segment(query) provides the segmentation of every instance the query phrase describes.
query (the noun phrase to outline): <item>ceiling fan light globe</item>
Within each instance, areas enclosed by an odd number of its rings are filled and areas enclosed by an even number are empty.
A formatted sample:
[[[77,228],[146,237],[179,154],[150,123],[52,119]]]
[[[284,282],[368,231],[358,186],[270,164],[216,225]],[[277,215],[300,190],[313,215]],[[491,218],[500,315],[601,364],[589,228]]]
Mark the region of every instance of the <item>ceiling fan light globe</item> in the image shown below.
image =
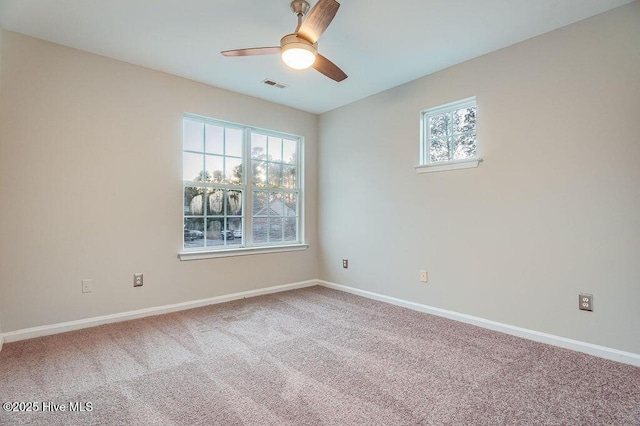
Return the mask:
[[[316,52],[312,45],[301,43],[291,43],[283,46],[281,56],[286,65],[291,68],[299,70],[306,69],[312,66],[316,58]]]

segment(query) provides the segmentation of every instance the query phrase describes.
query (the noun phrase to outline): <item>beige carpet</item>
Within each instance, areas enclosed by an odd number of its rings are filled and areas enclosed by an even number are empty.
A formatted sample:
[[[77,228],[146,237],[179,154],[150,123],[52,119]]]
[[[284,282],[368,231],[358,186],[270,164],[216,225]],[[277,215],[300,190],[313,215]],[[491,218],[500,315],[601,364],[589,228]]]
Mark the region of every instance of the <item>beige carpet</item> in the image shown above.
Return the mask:
[[[464,425],[489,424],[640,425],[640,368],[612,362],[389,305],[321,287],[298,290],[30,340],[6,344],[0,355],[0,402],[35,402],[40,412],[0,412],[0,425],[73,425],[78,424],[117,425],[321,425],[397,425],[440,424]],[[62,407],[85,411],[52,412],[54,407]]]

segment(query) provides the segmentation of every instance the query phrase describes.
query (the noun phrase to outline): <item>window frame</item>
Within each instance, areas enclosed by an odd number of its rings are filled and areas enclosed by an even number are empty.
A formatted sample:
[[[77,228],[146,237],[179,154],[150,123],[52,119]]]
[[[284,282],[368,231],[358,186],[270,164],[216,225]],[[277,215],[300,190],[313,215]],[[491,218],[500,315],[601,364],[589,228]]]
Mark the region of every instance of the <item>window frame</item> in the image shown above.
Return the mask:
[[[423,173],[439,171],[472,168],[477,167],[482,160],[480,156],[480,146],[478,138],[478,125],[476,120],[475,140],[476,146],[476,154],[472,157],[455,160],[446,160],[434,162],[431,161],[431,143],[433,139],[430,134],[429,118],[438,115],[445,113],[451,113],[462,108],[475,107],[477,116],[478,109],[476,96],[463,99],[423,110],[420,113],[420,164],[415,167],[417,173]]]
[[[183,209],[182,218],[183,230],[186,218],[194,215],[187,215],[184,208],[185,198],[185,188],[190,187],[201,187],[211,191],[218,189],[242,192],[242,213],[239,217],[242,221],[242,244],[227,244],[227,238],[223,236],[224,245],[220,246],[208,246],[189,248],[185,246],[184,231],[182,237],[179,258],[183,260],[193,260],[220,257],[224,257],[299,250],[309,248],[305,241],[305,219],[304,140],[303,136],[245,125],[190,113],[184,113],[181,122],[183,129],[186,119],[211,125],[242,130],[242,180],[239,184],[226,182],[226,175],[224,182],[209,182],[205,181],[206,171],[206,160],[203,164],[204,168],[203,182],[184,180],[184,156],[182,160],[182,199]],[[251,150],[253,133],[273,137],[296,141],[297,145],[296,154],[296,188],[286,188],[281,184],[277,187],[255,185],[253,181],[252,155]],[[254,195],[258,192],[264,192],[295,193],[297,198],[296,221],[296,241],[271,241],[267,238],[267,243],[255,243],[253,239],[253,209]],[[185,148],[184,144],[185,140],[183,132],[182,139],[182,155],[194,151]],[[278,161],[263,160],[267,162],[285,164],[285,159]],[[207,155],[207,148],[203,146],[203,160]],[[285,232],[283,227],[283,240]],[[283,214],[283,225],[285,218]],[[203,212],[204,217],[208,216]]]

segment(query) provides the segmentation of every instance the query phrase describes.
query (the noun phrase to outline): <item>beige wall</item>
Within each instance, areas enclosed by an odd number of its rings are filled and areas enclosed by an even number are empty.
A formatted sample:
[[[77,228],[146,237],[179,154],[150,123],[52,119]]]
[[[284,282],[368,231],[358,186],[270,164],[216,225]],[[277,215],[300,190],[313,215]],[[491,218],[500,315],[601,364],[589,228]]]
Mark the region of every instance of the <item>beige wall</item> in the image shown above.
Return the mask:
[[[621,8],[445,70],[322,115],[320,121],[318,218],[320,242],[320,277],[325,280],[530,329],[640,354],[640,47],[640,1]],[[419,158],[419,112],[423,109],[476,95],[478,107],[478,138],[484,160],[477,169],[418,174],[413,169]],[[594,294],[594,313],[577,310],[578,293],[582,291]],[[429,284],[419,283],[419,269],[429,269]],[[341,258],[350,258],[349,270],[341,269]]]
[[[0,251],[2,332],[8,332],[25,328],[193,300],[317,278],[316,172],[317,116],[187,80],[9,32],[3,32],[2,97],[0,101],[0,187],[2,198],[0,209]],[[182,116],[183,111],[306,136],[307,240],[312,248],[299,252],[182,262],[177,257],[182,241],[181,163]],[[81,294],[81,279],[94,278],[94,288],[91,294]],[[132,273],[144,272],[144,288],[132,288]]]
[[[1,274],[0,276],[0,348],[3,342],[2,331],[2,303],[3,299],[2,294],[2,290],[4,278]],[[1,71],[2,67],[2,44],[3,32],[0,26],[0,101],[2,97],[2,75]],[[0,121],[0,138],[2,134],[2,127]],[[0,232],[0,238],[3,238],[3,236]],[[0,181],[0,188],[3,182]],[[2,218],[0,215],[0,221]],[[1,192],[0,195],[1,197]]]

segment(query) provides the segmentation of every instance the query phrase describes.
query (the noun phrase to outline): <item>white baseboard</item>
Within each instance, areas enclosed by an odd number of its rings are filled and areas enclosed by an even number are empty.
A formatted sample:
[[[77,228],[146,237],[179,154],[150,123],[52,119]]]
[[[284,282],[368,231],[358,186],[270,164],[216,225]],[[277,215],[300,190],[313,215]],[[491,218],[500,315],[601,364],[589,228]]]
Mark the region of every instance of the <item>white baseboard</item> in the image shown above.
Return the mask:
[[[527,329],[447,310],[391,297],[351,287],[320,280],[311,280],[301,282],[275,286],[226,295],[192,301],[85,319],[24,329],[0,334],[0,351],[4,342],[11,342],[98,326],[100,325],[174,312],[241,299],[319,285],[422,312],[439,316],[527,339],[556,346],[623,363],[640,367],[640,354],[632,353]]]
[[[317,282],[323,286],[403,307],[470,324],[484,328],[535,341],[615,361],[640,367],[640,354],[632,353],[557,336],[493,321],[456,312],[391,297],[321,280]]]
[[[179,311],[246,298],[275,293],[317,285],[320,283],[316,280],[307,281],[275,286],[215,297],[163,306],[84,319],[49,325],[30,328],[0,334],[0,349],[1,351],[3,339],[8,343],[32,338],[55,334],[112,323]]]

